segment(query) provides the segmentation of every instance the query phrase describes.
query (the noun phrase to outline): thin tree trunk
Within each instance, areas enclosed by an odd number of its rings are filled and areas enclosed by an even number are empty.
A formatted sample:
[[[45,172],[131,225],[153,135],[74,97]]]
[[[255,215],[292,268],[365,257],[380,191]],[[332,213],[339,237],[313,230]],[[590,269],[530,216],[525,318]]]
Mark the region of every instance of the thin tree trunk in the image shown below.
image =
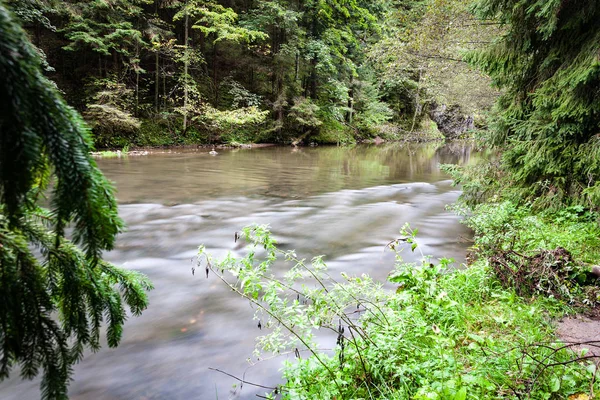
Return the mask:
[[[136,80],[135,89],[136,97],[135,112],[135,116],[138,117],[139,103],[139,77],[140,75],[139,70],[136,70]]]
[[[349,109],[348,114],[348,123],[350,126],[353,122],[354,106],[354,93],[353,89],[350,89],[349,93],[348,106]]]
[[[297,82],[299,78],[299,63],[300,53],[297,49],[295,59],[295,76],[294,81]]]
[[[311,98],[316,99],[317,97],[317,76],[316,69],[317,61],[314,57],[311,61],[312,69],[310,77],[310,94]]]
[[[184,75],[184,110],[183,129],[183,133],[185,133],[187,129],[187,117],[188,95],[188,79],[189,59],[188,48],[189,42],[188,44],[189,36],[188,28],[189,22],[189,16],[187,12],[187,0],[186,3],[185,26],[184,38],[185,44]]]
[[[277,116],[277,130],[278,138],[281,139],[281,134],[284,122],[284,97],[283,72],[282,68],[279,68],[279,72],[277,80],[278,80],[277,89],[277,101],[278,105]]]
[[[157,49],[155,56],[155,112],[158,113],[160,109],[160,102],[159,104],[160,98],[159,94],[160,86],[160,67],[159,63],[160,59],[159,51]]]
[[[135,102],[135,117],[138,117],[139,103],[139,84],[140,70],[139,61],[140,57],[139,50],[139,43],[140,42],[136,43],[136,60],[137,64],[135,66],[136,79],[135,90],[136,101]]]
[[[118,58],[118,54],[116,50],[113,50],[113,66],[116,72],[119,73],[120,71],[120,67]]]
[[[415,112],[414,112],[412,124],[411,129],[411,134],[414,130],[415,126],[417,117],[420,111],[420,94],[421,84],[422,74],[422,70],[420,67],[419,72],[419,78],[415,100]]]
[[[354,93],[353,82],[353,78],[351,78],[350,81],[350,85],[348,101],[347,107],[348,105],[347,121],[350,126],[353,122],[354,106]]]
[[[163,109],[166,109],[167,107],[167,100],[166,81],[166,74],[167,76],[166,69],[166,62],[164,62],[163,65],[163,77],[162,75],[163,83]]]
[[[215,104],[218,108],[219,97],[218,76],[218,54],[217,43],[214,43],[213,52],[214,50],[213,61],[213,83],[215,90]]]

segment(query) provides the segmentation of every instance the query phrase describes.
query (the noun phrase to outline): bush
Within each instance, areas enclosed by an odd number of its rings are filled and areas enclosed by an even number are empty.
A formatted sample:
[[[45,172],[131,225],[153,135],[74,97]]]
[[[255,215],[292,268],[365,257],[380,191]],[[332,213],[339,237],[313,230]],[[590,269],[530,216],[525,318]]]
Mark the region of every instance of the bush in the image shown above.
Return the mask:
[[[443,259],[436,263],[431,257],[422,257],[421,263],[404,263],[399,253],[408,244],[412,251],[418,251],[415,234],[407,225],[401,232],[403,236],[388,246],[397,253],[397,264],[389,279],[399,286],[395,292],[387,290],[366,275],[350,276],[343,274],[341,280],[334,279],[328,272],[322,257],[313,258],[309,266],[292,251],[280,251],[266,226],[247,227],[240,236],[251,244],[245,257],[235,258],[231,254],[216,262],[200,247],[198,266],[205,268],[207,277],[212,273],[238,294],[256,306],[255,318],[265,334],[258,338],[256,357],[261,351],[277,354],[296,354],[296,360],[285,364],[283,372],[286,382],[265,396],[273,399],[279,392],[284,399],[355,399],[359,398],[396,399],[487,399],[512,397],[541,399],[560,398],[598,388],[594,382],[592,365],[578,358],[568,347],[553,345],[551,317],[544,309],[557,310],[556,300],[540,297],[528,302],[509,289],[502,287],[490,272],[489,264],[482,259],[468,269],[449,271],[451,260]],[[326,331],[337,337],[334,352],[322,350],[318,344],[326,339]],[[282,257],[290,267],[283,276],[276,276],[271,267]]]

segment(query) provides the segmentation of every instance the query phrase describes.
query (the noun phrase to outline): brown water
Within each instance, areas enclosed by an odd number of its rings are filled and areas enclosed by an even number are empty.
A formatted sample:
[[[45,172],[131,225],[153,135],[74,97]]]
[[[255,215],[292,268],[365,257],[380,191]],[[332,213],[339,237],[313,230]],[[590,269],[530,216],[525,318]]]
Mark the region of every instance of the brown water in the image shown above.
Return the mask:
[[[232,396],[231,387],[235,380],[207,369],[218,368],[256,383],[272,386],[278,384],[282,357],[250,367],[246,361],[251,355],[258,330],[250,306],[213,279],[191,274],[192,260],[199,244],[204,244],[217,256],[231,250],[240,255],[243,250],[234,244],[234,232],[251,223],[270,224],[280,244],[306,258],[324,254],[333,273],[369,274],[383,281],[393,266],[394,254],[383,251],[385,244],[397,237],[399,228],[406,222],[419,229],[419,241],[424,253],[439,257],[454,257],[459,264],[464,258],[467,244],[460,237],[469,237],[469,232],[445,206],[455,201],[460,193],[438,166],[442,163],[468,164],[481,157],[466,145],[456,144],[441,147],[437,144],[399,145],[293,149],[284,147],[243,150],[221,150],[216,157],[203,152],[169,153],[119,159],[99,159],[100,168],[117,186],[122,216],[128,224],[128,231],[120,236],[116,249],[105,257],[116,264],[142,271],[150,277],[156,288],[150,295],[150,307],[142,316],[128,320],[121,346],[89,355],[77,366],[70,392],[72,399],[199,399],[256,398],[255,393],[265,393],[247,385]],[[0,384],[0,400],[39,400],[38,381],[22,381],[15,377]]]

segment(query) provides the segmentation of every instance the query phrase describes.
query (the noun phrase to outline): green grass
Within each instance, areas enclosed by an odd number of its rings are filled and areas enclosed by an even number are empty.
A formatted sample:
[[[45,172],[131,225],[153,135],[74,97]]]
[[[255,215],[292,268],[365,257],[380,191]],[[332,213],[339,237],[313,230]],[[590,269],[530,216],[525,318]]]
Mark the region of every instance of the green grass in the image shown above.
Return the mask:
[[[564,398],[569,395],[589,391],[592,374],[582,362],[544,370],[534,359],[545,360],[545,364],[569,361],[575,355],[567,351],[556,352],[536,344],[554,342],[552,316],[565,311],[563,306],[544,298],[527,301],[497,284],[492,279],[486,262],[481,261],[463,271],[445,273],[441,270],[428,271],[431,267],[411,267],[410,278],[414,286],[406,287],[390,298],[381,306],[383,318],[362,318],[361,327],[369,338],[346,346],[344,350],[344,364],[339,363],[339,354],[343,351],[338,347],[336,356],[326,359],[330,369],[334,370],[341,390],[333,386],[325,368],[309,359],[287,364],[284,372],[291,398],[353,399],[357,398],[398,399],[443,399],[546,398]],[[403,272],[403,278],[395,281],[402,284],[407,275]]]
[[[569,251],[576,260],[585,263],[596,264],[600,262],[600,233],[599,216],[579,206],[566,207],[554,212],[541,212],[535,213],[529,206],[518,206],[508,200],[500,203],[488,203],[476,206],[467,223],[475,232],[476,247],[488,254],[496,250],[512,248],[518,251],[530,251],[538,249],[551,249],[562,247]]]

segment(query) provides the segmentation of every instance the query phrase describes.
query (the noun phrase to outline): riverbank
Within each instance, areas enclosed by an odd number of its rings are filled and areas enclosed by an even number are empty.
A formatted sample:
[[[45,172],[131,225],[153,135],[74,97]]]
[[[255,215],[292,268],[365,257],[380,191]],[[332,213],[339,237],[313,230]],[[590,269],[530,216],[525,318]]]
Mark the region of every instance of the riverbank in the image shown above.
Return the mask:
[[[357,131],[343,125],[336,126],[337,129],[322,129],[310,135],[295,136],[290,133],[275,134],[271,133],[262,135],[260,130],[251,134],[241,131],[238,135],[228,136],[217,135],[191,128],[186,133],[182,133],[169,126],[164,126],[148,121],[144,121],[139,129],[132,133],[114,133],[110,136],[102,135],[94,135],[95,145],[99,153],[108,151],[115,152],[130,149],[134,151],[150,151],[158,149],[185,149],[218,147],[223,148],[230,148],[259,147],[277,145],[295,145],[299,146],[326,145],[377,144],[395,142],[419,142],[442,141],[447,139],[443,133],[438,129],[437,124],[426,117],[412,130],[406,130],[395,124],[387,124],[375,127],[369,132]],[[466,131],[460,136],[451,136],[452,141],[459,138],[464,139],[472,137],[473,131]]]
[[[92,156],[97,157],[111,158],[129,156],[138,156],[154,154],[161,154],[177,152],[207,152],[213,149],[231,150],[232,149],[253,149],[280,146],[285,146],[303,148],[301,147],[330,146],[374,145],[380,145],[398,143],[423,143],[438,142],[442,143],[446,142],[445,137],[429,136],[416,132],[413,134],[404,136],[402,139],[394,140],[386,140],[378,136],[374,138],[351,143],[312,143],[302,144],[295,146],[289,144],[277,143],[237,143],[199,144],[177,145],[151,146],[147,146],[116,148],[117,147],[100,149],[91,153]],[[451,140],[451,142],[463,142],[472,140],[468,135],[464,138]]]
[[[265,361],[247,371],[246,357],[251,357],[257,334],[261,334],[246,302],[199,270],[191,276],[192,259],[199,244],[204,243],[219,254],[244,252],[240,242],[234,244],[234,232],[253,222],[272,224],[280,243],[287,243],[301,255],[326,254],[335,275],[342,271],[356,277],[366,272],[379,281],[384,281],[394,262],[394,254],[382,250],[406,220],[417,221],[424,247],[459,260],[464,259],[467,244],[454,239],[469,236],[469,230],[458,222],[459,218],[445,211],[444,206],[457,200],[459,191],[438,168],[439,164],[455,163],[463,165],[485,157],[466,145],[435,143],[384,144],[379,146],[324,146],[297,148],[280,146],[248,150],[218,150],[216,158],[204,153],[182,152],[96,161],[106,178],[115,183],[120,213],[128,228],[119,236],[115,249],[105,255],[108,262],[147,274],[156,288],[149,293],[150,307],[142,318],[130,318],[125,329],[122,350],[104,348],[74,366],[76,378],[68,388],[72,398],[99,398],[130,399],[148,397],[167,399],[204,399],[229,398],[233,379],[207,369],[211,366],[268,386],[280,382],[281,358]],[[0,385],[0,398],[4,400],[39,400],[39,380],[21,381],[18,374]],[[245,385],[238,399],[249,400],[265,392]],[[330,349],[335,343],[334,336],[326,345]]]
[[[222,144],[210,145],[206,144],[192,145],[178,145],[170,146],[148,147],[135,147],[131,149],[126,147],[122,149],[107,149],[92,152],[91,155],[95,157],[109,158],[113,158],[129,156],[144,156],[154,154],[163,154],[188,152],[209,152],[213,149],[252,149],[279,146],[276,144],[267,143],[253,144],[243,144],[235,143],[233,144]]]
[[[584,314],[596,319],[600,292],[592,267],[600,258],[600,231],[597,214],[576,206],[553,212],[536,212],[528,207],[503,202],[482,204],[470,210],[456,209],[469,214],[465,223],[475,231],[472,260],[466,268],[450,272],[448,259],[435,260],[424,256],[422,263],[404,263],[402,253],[419,251],[417,233],[405,225],[400,239],[387,246],[397,252],[397,266],[388,279],[398,286],[393,293],[366,276],[355,277],[343,275],[344,281],[333,281],[321,260],[308,267],[291,256],[293,269],[310,270],[322,289],[299,289],[296,301],[290,302],[282,293],[304,279],[301,275],[274,285],[268,267],[277,256],[290,256],[278,251],[270,234],[263,226],[247,229],[244,234],[255,246],[267,248],[267,257],[256,271],[252,257],[239,261],[226,260],[212,268],[212,272],[226,281],[221,269],[232,271],[245,285],[234,289],[259,307],[256,318],[270,331],[258,339],[264,350],[278,352],[296,347],[297,360],[286,364],[283,374],[287,382],[275,390],[286,398],[310,398],[447,399],[548,398],[591,399],[600,388],[596,380],[596,357],[600,339],[597,332],[591,332],[592,341],[585,343],[565,342],[559,335],[560,320],[567,315]],[[337,332],[335,352],[322,351],[311,334],[316,326]],[[297,349],[308,349],[309,357],[300,357]],[[290,333],[274,326],[295,327]],[[572,320],[567,320],[566,327],[572,327]]]

